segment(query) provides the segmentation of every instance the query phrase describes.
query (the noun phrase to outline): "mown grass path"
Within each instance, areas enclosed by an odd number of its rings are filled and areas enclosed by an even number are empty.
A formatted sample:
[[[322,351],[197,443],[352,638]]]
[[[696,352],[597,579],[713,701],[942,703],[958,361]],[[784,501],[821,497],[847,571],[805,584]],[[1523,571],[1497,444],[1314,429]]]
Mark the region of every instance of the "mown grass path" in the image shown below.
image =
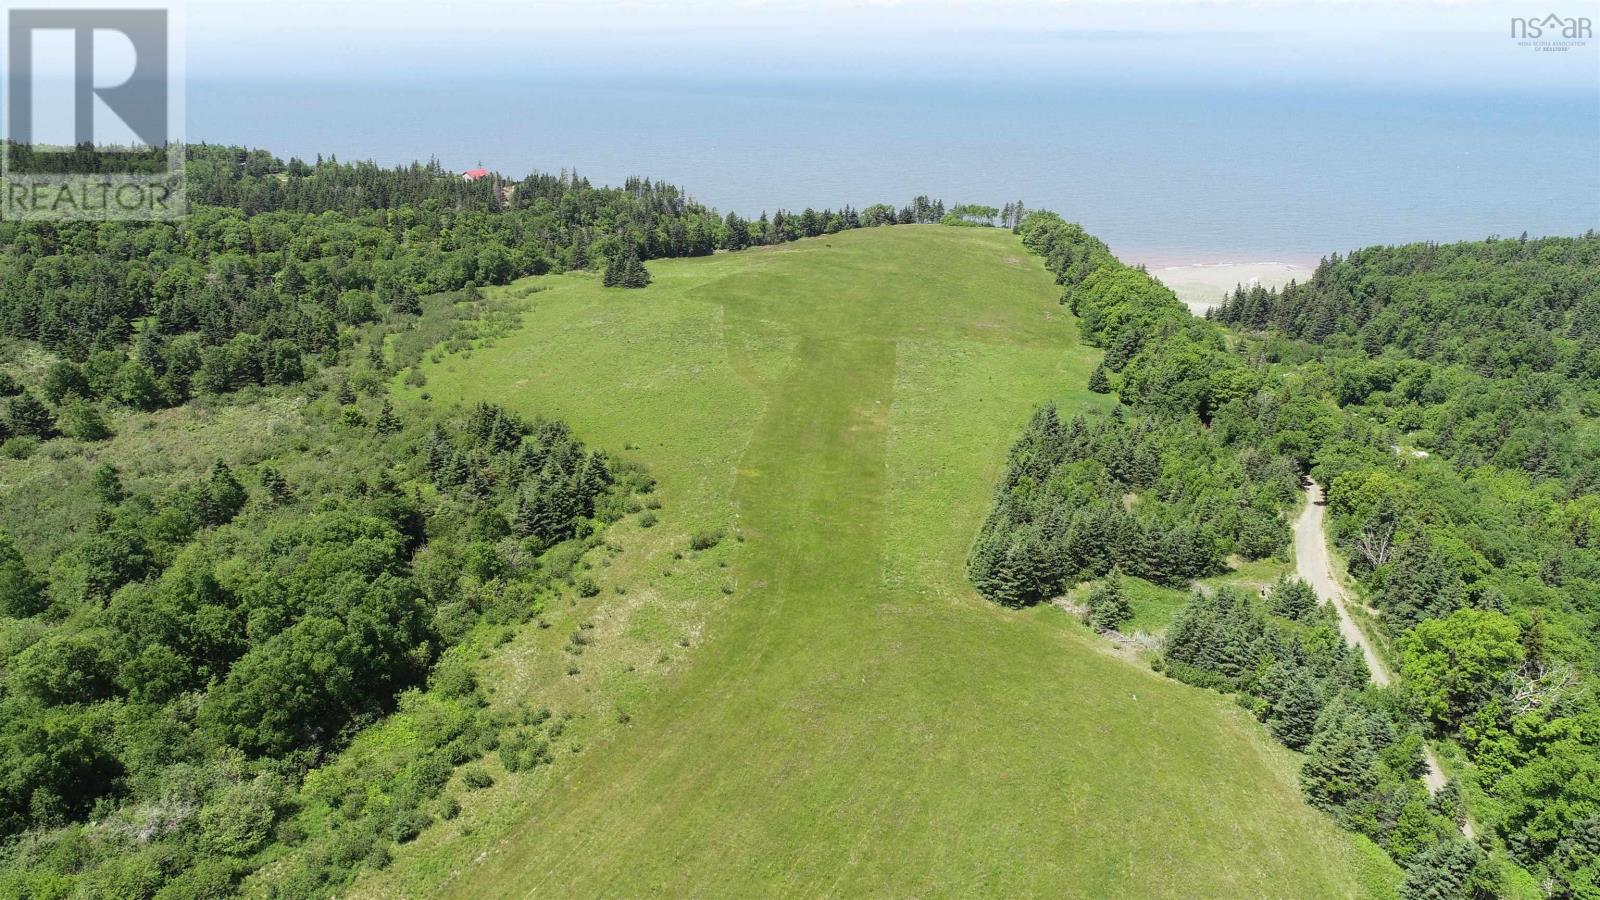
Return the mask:
[[[1363,896],[1361,855],[1348,837],[1301,802],[1289,758],[1247,715],[1220,696],[1183,686],[1107,654],[1102,644],[1054,608],[1012,613],[983,602],[967,585],[962,566],[1009,445],[1037,402],[1054,398],[1068,412],[1105,401],[1081,389],[1098,354],[1080,346],[1050,278],[1010,234],[984,230],[908,227],[855,232],[711,259],[652,262],[656,283],[642,292],[601,291],[593,277],[546,278],[521,331],[461,362],[428,370],[437,399],[491,400],[564,418],[599,446],[633,444],[661,481],[662,523],[645,536],[660,547],[632,568],[603,574],[651,580],[652,604],[674,604],[695,591],[667,551],[692,529],[716,524],[744,534],[727,575],[736,593],[708,600],[703,641],[630,708],[630,723],[526,786],[468,837],[415,849],[360,892],[391,895],[544,896],[1015,895],[1221,897]]]

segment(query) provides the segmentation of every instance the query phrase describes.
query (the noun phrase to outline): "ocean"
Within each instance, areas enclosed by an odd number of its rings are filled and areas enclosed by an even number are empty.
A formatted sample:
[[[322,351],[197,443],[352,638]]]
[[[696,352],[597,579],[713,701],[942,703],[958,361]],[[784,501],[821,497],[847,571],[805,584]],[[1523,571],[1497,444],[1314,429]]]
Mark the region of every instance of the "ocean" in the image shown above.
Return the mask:
[[[1600,90],[1514,91],[1437,86],[1419,89],[1378,85],[1129,84],[1080,74],[1028,77],[898,77],[888,74],[765,77],[708,66],[682,77],[560,76],[505,71],[477,76],[442,74],[351,79],[208,79],[188,84],[188,139],[241,144],[309,158],[321,153],[393,164],[434,157],[456,171],[482,165],[510,174],[571,168],[600,184],[639,174],[680,184],[703,203],[751,216],[776,209],[905,202],[916,195],[999,206],[1013,200],[1059,212],[1106,239],[1120,255],[1156,266],[1271,260],[1305,267],[1326,254],[1378,243],[1578,233],[1600,227]]]

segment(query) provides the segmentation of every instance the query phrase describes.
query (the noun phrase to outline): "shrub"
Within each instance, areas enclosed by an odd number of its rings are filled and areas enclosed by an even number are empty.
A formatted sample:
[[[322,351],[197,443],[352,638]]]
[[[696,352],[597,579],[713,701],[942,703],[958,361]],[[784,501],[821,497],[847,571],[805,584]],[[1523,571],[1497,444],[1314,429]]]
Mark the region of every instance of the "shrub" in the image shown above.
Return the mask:
[[[703,551],[715,547],[722,539],[725,533],[720,529],[706,529],[697,531],[690,537],[690,549],[697,551]]]
[[[237,882],[247,872],[246,863],[226,857],[212,857],[199,859],[192,867],[182,871],[165,883],[157,895],[165,900],[203,900],[234,895]]]
[[[456,653],[451,653],[436,667],[430,678],[430,687],[442,697],[451,698],[466,697],[472,695],[477,689],[476,677],[470,662]]]
[[[463,769],[462,780],[466,787],[473,790],[488,788],[495,783],[493,776],[485,769],[480,766],[473,766]]]
[[[61,429],[68,436],[81,441],[90,442],[102,441],[111,437],[113,433],[97,406],[88,400],[76,399],[69,402],[61,416]]]
[[[387,846],[375,844],[363,860],[366,865],[374,869],[381,870],[387,868],[392,862],[392,854]]]
[[[0,443],[0,456],[15,460],[23,460],[29,458],[39,446],[39,440],[31,436],[14,436]]]
[[[497,752],[503,766],[510,772],[518,772],[527,771],[550,762],[552,758],[548,743],[528,730],[519,729],[503,742]]]
[[[441,797],[436,804],[436,810],[439,820],[450,821],[458,817],[461,811],[461,807],[458,800],[452,796]]]
[[[215,853],[238,857],[247,856],[262,847],[268,839],[279,808],[283,801],[284,787],[281,781],[270,776],[261,776],[251,781],[236,785],[223,794],[221,798],[201,809],[199,819],[202,845]]]
[[[419,809],[409,809],[398,814],[390,825],[389,832],[390,837],[398,843],[406,843],[418,837],[422,831],[432,824],[432,816]]]

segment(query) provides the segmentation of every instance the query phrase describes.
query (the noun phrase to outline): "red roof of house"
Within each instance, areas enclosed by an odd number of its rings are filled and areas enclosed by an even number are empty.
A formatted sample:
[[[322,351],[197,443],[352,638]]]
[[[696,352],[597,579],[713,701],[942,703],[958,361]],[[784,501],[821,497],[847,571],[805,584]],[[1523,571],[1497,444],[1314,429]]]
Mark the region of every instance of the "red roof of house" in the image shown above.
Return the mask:
[[[489,170],[480,167],[469,170],[463,173],[463,177],[469,180],[474,180],[489,175]]]

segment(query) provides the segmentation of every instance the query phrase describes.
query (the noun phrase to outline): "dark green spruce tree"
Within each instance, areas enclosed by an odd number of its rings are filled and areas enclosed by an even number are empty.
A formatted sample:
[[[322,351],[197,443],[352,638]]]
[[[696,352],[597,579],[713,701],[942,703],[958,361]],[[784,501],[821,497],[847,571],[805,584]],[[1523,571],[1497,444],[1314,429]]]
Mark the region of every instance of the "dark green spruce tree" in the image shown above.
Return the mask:
[[[48,604],[44,582],[33,573],[8,533],[0,530],[0,615],[20,618],[33,616],[43,612]]]
[[[1440,841],[1423,848],[1407,865],[1399,893],[1402,900],[1477,900],[1498,895],[1491,878],[1486,878],[1482,871],[1483,856],[1476,846],[1458,837]]]
[[[380,411],[374,425],[375,431],[381,435],[389,435],[397,433],[401,430],[402,425],[394,410],[390,400],[384,399]]]
[[[1270,593],[1268,601],[1268,608],[1273,614],[1297,621],[1304,620],[1313,613],[1317,606],[1317,598],[1312,588],[1302,580],[1284,577],[1277,582]]]
[[[1303,791],[1312,804],[1326,810],[1336,812],[1346,805],[1366,795],[1376,784],[1376,754],[1359,718],[1361,713],[1337,697],[1324,709],[1302,765],[1300,780]]]
[[[1316,680],[1304,666],[1295,666],[1288,676],[1278,697],[1269,710],[1267,721],[1268,728],[1282,743],[1294,750],[1302,749],[1313,739],[1322,705],[1321,691]]]
[[[28,392],[25,391],[10,401],[7,419],[11,431],[17,434],[45,438],[53,436],[55,432],[55,423],[48,407]]]
[[[115,505],[122,502],[127,496],[119,471],[115,466],[108,462],[98,467],[93,474],[91,483],[93,492],[98,500],[107,505]]]
[[[1111,386],[1105,365],[1102,361],[1094,370],[1088,380],[1088,389],[1092,392],[1099,394],[1107,394],[1111,392]]]
[[[1123,589],[1122,570],[1114,566],[1110,573],[1091,590],[1088,599],[1088,624],[1100,632],[1116,631],[1133,618],[1133,609]]]
[[[608,261],[603,277],[604,287],[643,288],[651,282],[651,276],[639,258],[636,248],[630,243],[626,243],[623,248]]]
[[[293,502],[294,494],[285,477],[275,468],[271,466],[264,466],[261,472],[260,478],[262,486],[267,495],[268,503],[273,506],[286,506]]]

